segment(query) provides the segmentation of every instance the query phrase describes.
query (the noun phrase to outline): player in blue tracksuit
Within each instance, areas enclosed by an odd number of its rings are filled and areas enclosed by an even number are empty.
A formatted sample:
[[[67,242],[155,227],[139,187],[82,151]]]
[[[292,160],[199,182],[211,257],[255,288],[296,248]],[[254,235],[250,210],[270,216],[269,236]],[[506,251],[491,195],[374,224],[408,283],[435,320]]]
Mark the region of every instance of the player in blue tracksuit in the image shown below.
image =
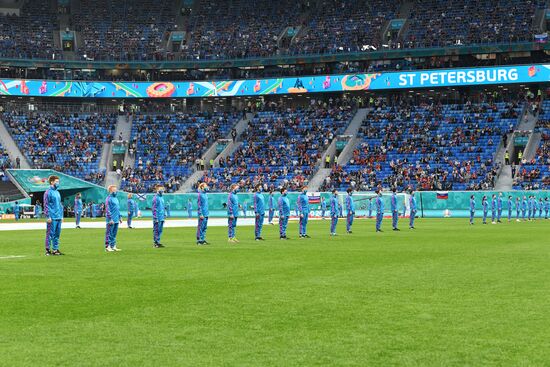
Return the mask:
[[[261,184],[256,185],[256,191],[253,197],[254,208],[255,220],[255,240],[260,241],[264,240],[262,236],[262,231],[265,215],[265,201],[264,196],[262,193],[263,188]]]
[[[382,194],[381,190],[377,190],[376,193],[377,195],[375,203],[376,209],[376,232],[382,232],[381,227],[382,222],[384,213],[384,203],[382,199]]]
[[[34,218],[40,218],[42,214],[42,207],[39,201],[37,200],[34,207]]]
[[[368,217],[371,218],[372,218],[372,212],[374,208],[374,203],[373,198],[369,198],[368,203]]]
[[[540,198],[539,201],[539,219],[542,219],[542,215],[544,210],[545,205],[542,198]]]
[[[325,215],[327,208],[327,204],[325,199],[323,198],[325,197],[321,197],[320,207],[321,209],[321,217],[324,221],[325,217]]]
[[[343,217],[343,206],[342,202],[339,201],[338,205],[339,213],[339,217]]]
[[[346,229],[348,234],[352,234],[352,227],[354,219],[355,213],[355,204],[352,195],[353,189],[348,187],[347,191],[347,195],[345,198],[345,203],[347,215],[346,222]]]
[[[47,224],[45,244],[46,255],[63,255],[59,250],[59,241],[61,230],[61,225],[63,217],[63,208],[61,202],[61,197],[58,190],[60,181],[58,176],[50,176],[48,180],[50,187],[45,191],[43,199],[44,205],[44,213],[47,219]]]
[[[516,215],[516,221],[519,222],[520,220],[521,202],[520,197],[516,197],[515,203]]]
[[[333,191],[332,189],[332,194],[330,200],[330,213],[331,221],[330,232],[331,236],[336,236],[336,228],[338,221],[338,193],[336,189],[334,189]]]
[[[536,215],[538,207],[538,203],[534,195],[532,197],[532,205],[533,209],[532,211],[532,215],[531,219],[534,220],[536,220]]]
[[[496,221],[495,220],[497,216],[497,197],[494,193],[491,202],[491,222],[496,225]]]
[[[239,241],[235,238],[236,232],[236,227],[238,215],[239,205],[237,193],[239,191],[239,187],[236,183],[231,186],[231,191],[228,195],[227,205],[228,225],[228,242],[233,243],[238,243]]]
[[[525,222],[526,218],[526,213],[528,209],[528,201],[526,196],[523,196],[522,205],[522,218]]]
[[[171,212],[170,203],[168,202],[166,202],[165,205],[166,218],[170,218],[171,216]]]
[[[81,193],[77,193],[74,200],[74,204],[75,224],[77,229],[81,229],[80,225],[83,208],[82,198],[81,197]]]
[[[282,187],[281,191],[281,195],[278,200],[279,219],[280,235],[280,239],[286,240],[288,239],[286,234],[288,222],[290,214],[290,202],[287,196],[287,189]]]
[[[499,193],[497,200],[497,222],[500,223],[501,223],[501,217],[503,208],[502,197],[502,193]]]
[[[118,191],[116,185],[110,185],[108,188],[109,194],[106,199],[105,204],[106,223],[105,246],[105,251],[110,252],[120,251],[116,245],[116,239],[118,231],[119,223],[123,222],[120,213],[120,204],[117,195]]]
[[[209,216],[209,206],[207,193],[208,191],[208,184],[204,183],[199,184],[197,198],[198,223],[197,227],[197,231],[196,235],[197,245],[205,245],[210,244],[205,240],[206,236],[208,220]]]
[[[244,219],[245,218],[247,218],[248,202],[247,200],[244,200],[243,205],[241,207]]]
[[[277,206],[275,199],[273,190],[270,190],[269,194],[268,203],[268,223],[271,225],[273,225],[273,220],[275,212],[276,204]]]
[[[488,203],[487,196],[483,196],[482,200],[483,218],[483,224],[487,224],[486,219],[487,219],[488,209]]]
[[[301,193],[298,197],[297,203],[297,207],[299,215],[299,238],[311,238],[307,233],[307,228],[308,220],[310,212],[310,208],[309,199],[307,195],[307,187],[303,187]]]
[[[548,214],[549,216],[550,208],[550,201],[548,197],[546,197],[545,200],[545,219],[547,219],[549,218]]]
[[[513,203],[513,199],[511,195],[509,195],[508,198],[507,202],[508,216],[508,222],[511,222],[512,217]]]
[[[164,189],[163,185],[156,185],[156,193],[153,199],[152,204],[153,226],[153,239],[154,241],[153,246],[156,248],[161,248],[165,246],[160,242],[162,236],[165,219],[165,208],[163,195],[164,193]]]
[[[475,199],[474,195],[471,195],[470,198],[470,207],[469,205],[470,213],[470,225],[472,225],[474,224],[474,220],[476,207]]]
[[[532,196],[529,196],[528,203],[528,219],[530,222],[533,216],[534,205],[533,198]]]
[[[188,199],[187,207],[188,217],[191,218],[192,218],[193,214],[193,208],[191,198]]]
[[[410,214],[410,219],[409,228],[411,229],[415,229],[414,224],[415,219],[417,212],[417,206],[414,189],[413,191],[412,189],[410,192],[409,202]]]
[[[392,192],[391,200],[390,201],[392,217],[392,226],[394,231],[399,231],[398,226],[398,215],[399,217],[398,210],[398,202],[396,193],[396,189],[393,189]]]
[[[15,217],[16,222],[17,221],[21,218],[20,217],[21,208],[18,201],[15,201],[15,204],[13,208],[13,212]]]
[[[133,200],[133,195],[134,194],[130,193],[127,196],[127,227],[132,230],[132,220],[134,215],[136,211],[136,203],[134,199]]]

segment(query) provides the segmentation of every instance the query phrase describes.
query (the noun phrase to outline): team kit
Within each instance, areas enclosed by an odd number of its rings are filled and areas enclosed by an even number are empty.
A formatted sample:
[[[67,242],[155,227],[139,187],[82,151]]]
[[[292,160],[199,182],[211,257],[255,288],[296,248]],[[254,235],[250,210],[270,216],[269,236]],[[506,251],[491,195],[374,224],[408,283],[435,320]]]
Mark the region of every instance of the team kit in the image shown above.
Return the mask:
[[[50,187],[44,192],[44,214],[47,219],[45,246],[45,256],[63,255],[59,248],[63,210],[61,196],[58,190],[60,183],[59,176],[50,176],[48,180]],[[105,234],[105,252],[116,252],[121,250],[117,247],[117,237],[119,226],[122,222],[119,199],[117,198],[118,188],[113,185],[108,188],[109,193],[105,202],[106,229]],[[279,197],[276,201],[273,191],[269,192],[267,199],[268,224],[273,224],[276,210],[279,215],[279,239],[288,241],[287,231],[291,210],[286,188],[281,188]],[[208,192],[209,188],[205,182],[198,185],[197,202],[198,220],[196,236],[196,245],[208,245],[206,238],[209,217]],[[161,241],[165,219],[164,189],[163,185],[156,185],[152,205],[153,229],[153,247],[158,248],[164,247]],[[228,236],[228,243],[235,244],[239,242],[236,236],[238,215],[240,206],[238,197],[239,185],[233,184],[227,200]],[[262,233],[266,210],[266,198],[263,193],[262,185],[257,185],[254,191],[253,204],[255,217],[254,234],[256,241],[263,241]],[[308,221],[311,212],[307,187],[303,187],[296,203],[299,220],[299,238],[310,238],[307,232]],[[327,210],[330,217],[330,236],[337,236],[337,226],[339,217],[343,216],[342,207],[338,202],[338,190],[332,190],[328,209],[326,201],[321,202],[322,218]],[[346,233],[351,235],[355,212],[355,203],[353,197],[353,190],[349,188],[345,197],[344,204],[346,212]],[[377,190],[374,202],[376,213],[376,232],[382,232],[382,223],[384,216],[384,204],[381,190]],[[394,189],[391,197],[392,227],[394,231],[399,231],[398,224],[399,215],[398,210],[398,198]],[[410,209],[409,228],[415,230],[414,223],[418,207],[412,190],[409,200]],[[82,201],[79,193],[75,198],[75,218],[76,228],[80,228]],[[132,219],[136,203],[128,193],[128,211],[127,222],[128,228],[132,228]]]

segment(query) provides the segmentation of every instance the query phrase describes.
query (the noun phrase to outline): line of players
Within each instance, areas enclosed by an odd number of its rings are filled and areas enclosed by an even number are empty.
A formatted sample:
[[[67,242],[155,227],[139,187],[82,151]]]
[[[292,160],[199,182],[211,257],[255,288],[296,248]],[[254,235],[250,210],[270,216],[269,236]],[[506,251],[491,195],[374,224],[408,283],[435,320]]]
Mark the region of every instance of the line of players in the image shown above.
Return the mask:
[[[520,222],[521,220],[526,221],[537,220],[537,210],[538,212],[538,219],[543,219],[543,211],[544,213],[544,219],[548,219],[550,210],[550,201],[547,196],[544,200],[540,197],[538,201],[533,194],[528,197],[524,195],[522,200],[517,196],[514,202],[512,195],[508,196],[506,205],[508,222],[512,221],[514,207],[516,212],[516,221]],[[491,220],[492,224],[501,223],[502,213],[504,209],[503,196],[500,192],[498,196],[493,193],[490,206],[491,210]],[[482,201],[483,216],[482,223],[487,225],[487,221],[489,209],[489,202],[487,196],[483,196]],[[470,198],[470,225],[474,225],[474,220],[476,209],[476,202],[473,194]]]
[[[50,187],[44,194],[44,213],[47,219],[45,246],[46,255],[62,255],[59,249],[59,241],[63,216],[63,210],[59,190],[59,177],[50,175],[49,180]],[[122,221],[119,201],[117,197],[118,189],[114,184],[108,187],[109,194],[105,202],[106,223],[105,242],[105,251],[110,252],[120,251],[116,243],[119,225]],[[152,203],[153,229],[153,247],[158,248],[164,247],[161,241],[165,219],[164,189],[163,185],[157,185]],[[208,187],[206,183],[201,183],[198,188],[197,200],[198,212],[198,222],[196,235],[197,245],[207,245],[206,236],[209,215],[208,194]],[[239,190],[239,185],[233,184],[227,200],[228,232],[228,242],[233,244],[239,242],[236,237],[239,203],[237,194]],[[255,221],[254,235],[256,241],[263,241],[262,232],[265,216],[265,200],[262,190],[262,186],[258,185],[255,190],[253,199],[254,203]],[[282,188],[276,205],[279,213],[279,235],[281,240],[288,240],[287,233],[287,228],[291,210],[286,188]],[[310,215],[310,207],[307,187],[303,187],[298,198],[297,207],[299,218],[299,238],[311,238],[307,233],[308,219]],[[340,211],[337,190],[333,190],[330,199],[330,235],[335,237]],[[353,191],[350,187],[345,198],[346,216],[346,232],[351,235],[355,212],[355,203],[353,197]],[[382,192],[378,189],[375,200],[376,210],[376,232],[382,232],[381,227],[384,215],[384,203],[382,199]],[[398,200],[395,189],[391,197],[392,225],[394,231],[399,231],[398,224]],[[414,229],[414,222],[416,214],[416,200],[412,191],[409,201],[411,211],[410,216],[409,228]],[[272,225],[275,212],[274,196],[271,191],[269,198],[268,223]],[[82,202],[78,194],[75,200],[76,228],[80,228],[80,222]],[[131,197],[128,199],[128,227],[131,228],[133,210]]]

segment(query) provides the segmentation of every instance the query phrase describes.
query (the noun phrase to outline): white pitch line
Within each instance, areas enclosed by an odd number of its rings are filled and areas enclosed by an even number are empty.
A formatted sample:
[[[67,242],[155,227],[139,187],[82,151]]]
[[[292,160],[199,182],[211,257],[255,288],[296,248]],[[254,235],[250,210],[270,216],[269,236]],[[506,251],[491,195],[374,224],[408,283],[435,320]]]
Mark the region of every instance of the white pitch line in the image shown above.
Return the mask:
[[[11,259],[20,258],[24,258],[27,256],[19,255],[13,255],[11,256],[0,256],[0,260],[5,259]]]

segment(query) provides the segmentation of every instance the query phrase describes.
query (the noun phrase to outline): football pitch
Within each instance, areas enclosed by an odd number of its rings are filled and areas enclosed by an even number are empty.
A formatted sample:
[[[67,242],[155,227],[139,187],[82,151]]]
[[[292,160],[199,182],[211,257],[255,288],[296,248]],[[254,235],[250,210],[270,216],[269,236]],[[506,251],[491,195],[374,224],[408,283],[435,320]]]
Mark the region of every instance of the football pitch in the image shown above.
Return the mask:
[[[166,228],[163,239],[166,249],[152,249],[151,229],[119,229],[118,244],[122,253],[103,252],[103,229],[62,230],[61,243],[65,256],[45,257],[43,253],[44,231],[9,231],[0,233],[0,366],[408,366],[512,366],[548,365],[550,360],[550,220],[530,222],[468,226],[468,219],[418,219],[416,230],[409,230],[404,219],[399,233],[391,231],[389,219],[384,221],[384,233],[374,233],[374,220],[356,220],[353,234],[345,235],[343,219],[339,223],[339,237],[328,237],[328,221],[309,222],[310,239],[297,239],[297,223],[289,224],[289,241],[278,240],[278,226],[264,226],[265,242],[253,242],[253,227],[237,227],[238,245],[228,245],[226,227],[210,227],[208,233],[209,246],[196,246],[194,228]]]

